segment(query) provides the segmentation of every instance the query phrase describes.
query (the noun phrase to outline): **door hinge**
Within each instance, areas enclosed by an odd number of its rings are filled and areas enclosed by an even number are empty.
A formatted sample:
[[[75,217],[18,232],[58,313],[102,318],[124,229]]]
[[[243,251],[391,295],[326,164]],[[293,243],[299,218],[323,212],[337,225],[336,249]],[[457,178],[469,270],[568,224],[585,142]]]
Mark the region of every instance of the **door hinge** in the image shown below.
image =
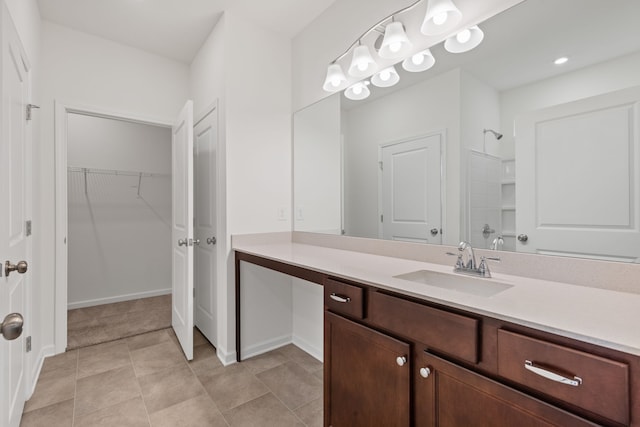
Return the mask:
[[[194,286],[193,291],[193,296],[195,299],[196,295],[196,290]]]
[[[32,348],[32,338],[31,336],[27,336],[25,342],[26,340],[26,353],[31,352]]]
[[[380,215],[380,221],[383,222],[383,215]]]
[[[32,233],[32,222],[31,220],[27,220],[26,223],[26,236],[30,236]]]
[[[36,105],[32,104],[27,104],[26,107],[26,120],[28,121],[32,120],[32,111],[35,107],[35,109],[39,109],[40,107]]]
[[[382,172],[383,170],[383,162],[381,161],[379,161],[379,167]]]

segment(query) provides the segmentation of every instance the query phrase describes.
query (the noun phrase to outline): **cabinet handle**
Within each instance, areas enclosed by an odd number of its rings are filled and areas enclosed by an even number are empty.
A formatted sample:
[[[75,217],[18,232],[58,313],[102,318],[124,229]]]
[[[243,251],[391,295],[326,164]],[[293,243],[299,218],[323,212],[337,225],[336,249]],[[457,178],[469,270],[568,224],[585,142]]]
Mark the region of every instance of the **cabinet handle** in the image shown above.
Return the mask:
[[[398,356],[396,359],[396,361],[397,365],[401,367],[405,365],[407,361],[407,360],[406,356]]]
[[[565,377],[562,375],[536,365],[529,360],[525,360],[524,368],[538,375],[551,380],[576,387],[582,383],[582,379],[576,376],[572,379]]]
[[[344,296],[334,293],[332,293],[329,297],[335,301],[342,303],[347,303],[351,301],[350,297]]]
[[[426,379],[427,378],[430,376],[431,372],[430,368],[426,367],[422,367],[424,368],[420,368],[419,372],[421,376],[422,377]]]

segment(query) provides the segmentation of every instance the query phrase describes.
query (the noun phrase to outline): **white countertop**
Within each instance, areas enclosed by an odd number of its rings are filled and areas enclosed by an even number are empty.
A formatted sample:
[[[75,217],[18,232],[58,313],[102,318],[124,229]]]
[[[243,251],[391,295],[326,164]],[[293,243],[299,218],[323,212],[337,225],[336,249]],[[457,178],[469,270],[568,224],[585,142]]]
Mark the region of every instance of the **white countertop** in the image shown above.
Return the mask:
[[[288,242],[254,244],[233,243],[235,250],[371,285],[428,301],[440,303],[453,307],[590,343],[640,356],[640,333],[636,328],[640,327],[640,294],[621,292],[496,273],[491,280],[511,285],[513,287],[489,297],[471,295],[466,293],[399,279],[394,276],[419,270],[428,270],[454,274],[450,266],[304,244]]]

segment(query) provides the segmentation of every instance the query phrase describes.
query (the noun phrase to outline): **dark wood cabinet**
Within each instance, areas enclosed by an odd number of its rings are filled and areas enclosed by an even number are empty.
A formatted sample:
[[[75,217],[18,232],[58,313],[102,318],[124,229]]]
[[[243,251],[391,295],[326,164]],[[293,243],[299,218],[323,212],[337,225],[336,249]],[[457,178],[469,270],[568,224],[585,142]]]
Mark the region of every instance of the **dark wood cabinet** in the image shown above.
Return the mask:
[[[527,427],[550,426],[592,426],[597,425],[478,374],[423,351],[416,350],[415,359],[413,405],[415,409],[415,426],[461,427],[466,426],[510,426]]]
[[[377,426],[410,426],[410,345],[364,326],[331,313],[325,312],[325,426],[342,427]]]

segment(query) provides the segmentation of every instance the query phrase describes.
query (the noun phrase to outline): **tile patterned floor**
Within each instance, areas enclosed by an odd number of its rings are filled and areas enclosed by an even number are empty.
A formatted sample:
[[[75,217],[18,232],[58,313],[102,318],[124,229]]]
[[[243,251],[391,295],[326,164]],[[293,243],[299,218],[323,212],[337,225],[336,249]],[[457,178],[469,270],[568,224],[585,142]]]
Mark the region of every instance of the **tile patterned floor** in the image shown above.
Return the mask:
[[[21,427],[44,426],[67,427],[101,426],[135,427],[278,426],[322,426],[322,364],[295,346],[290,345],[224,368],[215,354],[215,350],[196,329],[194,335],[194,361],[185,361],[172,329],[158,331],[74,350],[46,359],[34,395],[26,404]]]
[[[68,310],[68,346],[69,350],[111,341],[122,338],[171,327],[171,295],[159,296],[76,309]]]

